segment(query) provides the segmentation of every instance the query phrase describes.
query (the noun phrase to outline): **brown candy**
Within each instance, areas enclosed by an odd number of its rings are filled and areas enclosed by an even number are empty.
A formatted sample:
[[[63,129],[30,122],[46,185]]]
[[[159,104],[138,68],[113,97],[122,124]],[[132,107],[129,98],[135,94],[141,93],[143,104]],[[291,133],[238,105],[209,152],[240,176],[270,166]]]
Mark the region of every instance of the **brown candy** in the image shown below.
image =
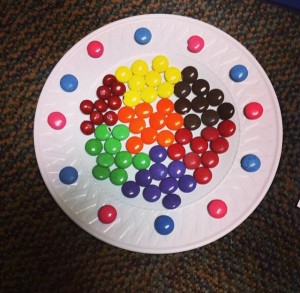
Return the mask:
[[[183,81],[176,83],[174,87],[174,94],[179,98],[186,98],[191,92],[191,88],[190,84],[184,81]]]
[[[202,123],[207,126],[212,126],[218,123],[219,119],[219,115],[218,115],[217,111],[210,109],[204,112],[201,117]]]
[[[219,114],[220,119],[225,120],[229,119],[234,115],[235,111],[234,106],[230,103],[226,102],[218,106],[217,110],[218,116]]]
[[[199,128],[201,124],[201,120],[199,116],[195,114],[189,114],[185,116],[184,121],[184,127],[190,130],[194,130]]]
[[[206,98],[199,96],[201,97],[196,97],[192,100],[191,105],[192,108],[194,112],[200,113],[204,112],[209,106],[209,104]]]
[[[208,82],[206,80],[202,79],[197,79],[192,85],[192,89],[193,93],[197,96],[202,96],[206,95],[209,91],[210,87]]]
[[[182,73],[182,80],[188,83],[192,83],[197,80],[198,76],[198,72],[196,68],[192,66],[188,66],[184,68],[181,73]]]
[[[181,98],[177,100],[174,105],[175,111],[180,114],[184,114],[188,113],[191,109],[191,102],[187,99],[185,98]]]
[[[224,93],[219,89],[213,89],[209,91],[206,97],[206,98],[208,102],[211,106],[217,106],[221,104],[224,100]]]

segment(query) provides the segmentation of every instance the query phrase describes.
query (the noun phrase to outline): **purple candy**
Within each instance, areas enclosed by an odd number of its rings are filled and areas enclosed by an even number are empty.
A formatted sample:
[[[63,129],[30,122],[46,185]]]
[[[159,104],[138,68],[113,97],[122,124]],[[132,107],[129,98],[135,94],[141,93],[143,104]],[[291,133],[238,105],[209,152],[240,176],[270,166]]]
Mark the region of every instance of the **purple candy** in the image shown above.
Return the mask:
[[[143,191],[143,196],[145,200],[149,202],[153,202],[157,201],[160,197],[161,196],[161,192],[159,188],[155,185],[148,185],[150,186],[146,186]]]
[[[185,193],[191,192],[196,188],[197,184],[197,183],[193,176],[189,175],[183,175],[178,181],[179,189],[183,192],[187,192]]]
[[[140,187],[139,186],[136,182],[132,181],[128,181],[122,185],[122,191],[123,195],[129,198],[133,198],[137,196],[138,195],[140,191]]]
[[[136,182],[139,186],[143,186],[144,187],[150,185],[152,181],[152,177],[150,171],[145,169],[141,170],[140,170],[136,173],[135,178]]]
[[[167,174],[168,174],[167,167],[161,163],[154,163],[150,168],[150,173],[153,179],[157,180],[161,180],[165,178],[166,178]]]
[[[178,207],[181,203],[181,197],[176,194],[169,194],[165,196],[162,201],[163,206],[168,209],[174,209]]]
[[[168,168],[168,172],[171,177],[178,178],[182,177],[185,174],[186,168],[183,162],[181,161],[173,161],[169,164]]]
[[[167,150],[163,147],[159,145],[156,145],[151,148],[149,152],[149,155],[152,161],[157,162],[161,162],[165,160],[167,156]]]
[[[159,187],[162,193],[170,194],[177,190],[178,186],[178,183],[176,179],[172,177],[168,177],[160,181]]]

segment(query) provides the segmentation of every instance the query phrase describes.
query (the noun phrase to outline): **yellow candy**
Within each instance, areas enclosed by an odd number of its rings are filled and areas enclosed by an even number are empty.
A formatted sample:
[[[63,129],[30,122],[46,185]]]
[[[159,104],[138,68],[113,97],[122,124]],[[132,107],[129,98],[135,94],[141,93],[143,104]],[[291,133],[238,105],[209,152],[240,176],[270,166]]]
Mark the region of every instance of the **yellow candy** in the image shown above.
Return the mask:
[[[161,55],[157,55],[152,61],[152,66],[153,70],[154,70],[158,72],[163,72],[167,69],[169,65],[169,61],[168,60],[165,56]]]
[[[165,72],[165,77],[166,81],[170,82],[170,83],[174,84],[180,81],[181,79],[181,72],[178,68],[174,67],[169,67]]]
[[[128,85],[131,90],[134,90],[139,91],[143,89],[145,85],[145,81],[144,77],[138,76],[137,75],[133,75],[128,82]]]
[[[128,82],[132,75],[132,73],[130,69],[126,66],[121,66],[118,68],[117,69],[115,73],[115,77],[116,75],[117,80],[124,83],[124,82]]]
[[[173,93],[174,93],[174,86],[169,82],[164,82],[160,84],[158,88],[158,95],[162,98],[170,98]]]
[[[141,98],[144,102],[151,103],[155,101],[158,95],[157,91],[152,87],[145,87],[141,92]]]
[[[159,72],[155,71],[149,71],[146,75],[145,77],[145,81],[147,85],[151,87],[155,87],[159,86],[159,85],[161,82],[161,76]]]
[[[145,76],[147,74],[148,70],[148,64],[143,60],[136,60],[136,61],[132,63],[131,69],[133,74],[139,76]]]
[[[140,93],[134,90],[129,90],[124,94],[124,98],[123,101],[126,106],[133,107],[140,103],[141,99]]]

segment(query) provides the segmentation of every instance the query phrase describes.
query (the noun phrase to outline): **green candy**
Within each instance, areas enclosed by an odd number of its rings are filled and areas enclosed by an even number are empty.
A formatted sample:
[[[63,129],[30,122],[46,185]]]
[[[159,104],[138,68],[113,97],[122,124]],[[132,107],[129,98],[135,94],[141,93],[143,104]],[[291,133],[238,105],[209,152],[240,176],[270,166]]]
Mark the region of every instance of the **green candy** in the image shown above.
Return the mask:
[[[139,170],[146,169],[150,166],[151,161],[149,155],[145,153],[141,152],[137,154],[136,154],[133,159],[133,166],[137,169]]]
[[[117,186],[122,185],[126,182],[128,178],[128,174],[127,173],[124,169],[117,168],[113,170],[112,170],[109,177],[112,184],[117,185]]]
[[[112,131],[112,134],[114,138],[121,141],[127,139],[129,136],[130,132],[129,128],[126,125],[120,124],[114,127]]]
[[[104,167],[109,167],[113,165],[114,163],[114,158],[111,154],[107,153],[102,153],[100,154],[99,154],[96,160],[97,164]]]
[[[113,155],[114,154],[118,154],[116,153],[120,152],[122,146],[120,141],[114,138],[110,138],[108,139],[107,139],[104,145],[104,148],[106,152]]]
[[[114,161],[116,166],[122,169],[128,168],[132,163],[132,157],[131,153],[130,153],[126,151],[122,151],[117,154],[116,155]]]
[[[94,138],[89,140],[88,140],[85,145],[85,149],[88,154],[92,156],[95,156],[100,154],[103,148],[103,147],[102,143],[98,140]]]
[[[97,139],[101,141],[105,141],[109,138],[111,137],[111,132],[110,128],[106,125],[104,124],[100,124],[102,125],[97,126],[94,132],[94,134]]]
[[[111,173],[109,168],[97,165],[93,167],[92,172],[93,176],[98,180],[103,180],[107,179],[110,175],[110,173]]]

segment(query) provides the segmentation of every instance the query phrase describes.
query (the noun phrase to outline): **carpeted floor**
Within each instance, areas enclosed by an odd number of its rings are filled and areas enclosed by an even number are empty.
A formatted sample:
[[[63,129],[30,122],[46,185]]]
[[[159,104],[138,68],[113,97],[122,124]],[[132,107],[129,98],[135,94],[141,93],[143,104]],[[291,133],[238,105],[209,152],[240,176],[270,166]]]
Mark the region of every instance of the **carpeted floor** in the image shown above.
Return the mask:
[[[113,0],[109,1],[21,1],[7,0],[0,3],[1,26],[0,35],[1,72],[0,169],[1,218],[0,233],[0,292],[231,292],[300,292],[300,236],[299,232],[300,210],[296,206],[299,199],[300,181],[300,127],[300,13],[271,3],[257,0],[175,1],[136,0],[132,1]],[[250,217],[236,229],[218,241],[201,248],[182,253],[163,255],[148,255],[121,250],[95,239],[72,222],[55,203],[42,180],[35,157],[33,142],[33,122],[38,99],[43,86],[52,69],[68,49],[89,33],[106,24],[125,17],[148,13],[162,13],[183,15],[202,20],[223,30],[238,40],[255,56],[270,78],[278,97],[282,113],[284,136],[282,156],[276,177],[264,200]]]

